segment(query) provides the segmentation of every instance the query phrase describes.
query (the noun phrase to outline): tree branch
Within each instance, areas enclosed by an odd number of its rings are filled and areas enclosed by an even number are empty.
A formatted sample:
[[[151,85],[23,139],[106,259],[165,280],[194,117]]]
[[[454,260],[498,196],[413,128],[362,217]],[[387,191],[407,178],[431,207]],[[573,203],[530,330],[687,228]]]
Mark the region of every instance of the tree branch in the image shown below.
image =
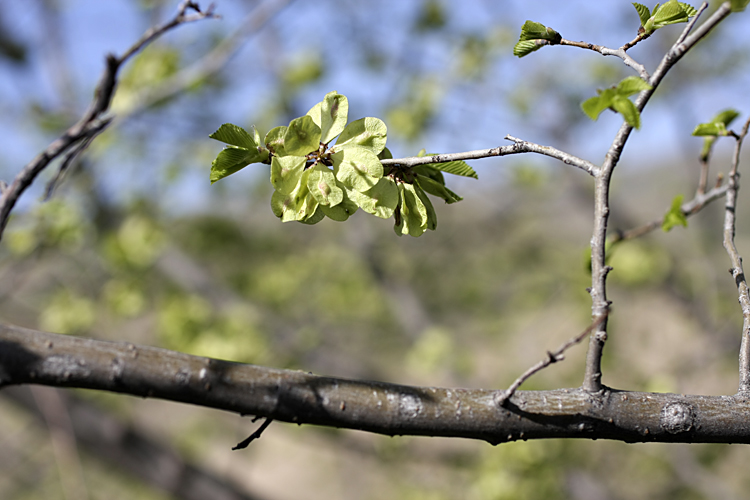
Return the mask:
[[[507,135],[504,139],[514,141],[513,145],[498,147],[489,149],[469,151],[460,153],[442,154],[419,157],[411,157],[395,159],[385,159],[380,162],[385,166],[393,166],[412,167],[429,164],[478,159],[524,153],[534,153],[546,155],[583,170],[593,176],[597,173],[598,167],[592,163],[549,146],[544,146],[529,142]]]
[[[683,442],[750,443],[750,428],[745,424],[750,407],[750,398],[741,394],[734,396],[694,396],[617,391],[607,388],[595,394],[579,389],[560,389],[548,391],[517,391],[502,409],[495,404],[498,390],[417,387],[316,376],[298,371],[280,370],[193,356],[157,348],[59,335],[0,325],[0,387],[22,384],[85,388],[181,402],[286,422],[354,429],[387,435],[413,435],[458,437],[482,440],[495,444],[523,439],[562,438],[611,439],[629,442]]]
[[[514,381],[508,389],[498,393],[496,400],[497,406],[503,406],[513,395],[521,385],[533,375],[552,364],[563,360],[565,351],[574,345],[578,344],[586,337],[607,317],[608,313],[598,318],[588,327],[581,333],[565,342],[554,352],[547,351],[547,357],[531,367]]]
[[[728,184],[715,187],[706,193],[697,193],[695,197],[690,201],[683,204],[680,209],[687,218],[697,213],[710,203],[726,195],[729,188]],[[631,229],[623,231],[616,231],[609,240],[610,244],[640,237],[661,227],[663,223],[664,217],[654,220],[644,225]]]
[[[606,290],[606,279],[611,268],[606,265],[606,245],[609,210],[609,193],[611,177],[633,128],[628,122],[623,122],[607,153],[603,164],[597,173],[595,181],[595,202],[594,227],[591,242],[592,285],[590,289],[593,318],[602,315],[609,306]],[[702,24],[695,32],[674,44],[665,55],[649,81],[652,89],[641,91],[635,101],[636,109],[641,112],[669,70],[687,52],[731,12],[730,2],[724,2],[711,17]],[[607,338],[606,319],[599,327],[595,334],[591,336],[587,355],[583,386],[586,391],[595,392],[602,390],[601,358]]]
[[[651,77],[644,66],[633,59],[626,51],[640,41],[644,39],[640,34],[636,39],[620,48],[616,50],[599,45],[583,42],[578,42],[562,39],[560,45],[572,46],[586,49],[594,51],[606,56],[613,56],[618,57],[623,60],[624,64],[635,70],[643,80],[647,80]]]
[[[736,215],[737,199],[739,188],[739,177],[738,168],[742,143],[747,134],[750,127],[750,119],[747,120],[739,136],[736,136],[736,144],[732,164],[732,168],[728,176],[728,188],[726,196],[723,245],[729,255],[732,266],[730,271],[737,287],[743,318],[743,322],[739,361],[739,393],[750,393],[750,338],[750,292],[744,272],[741,258],[734,242],[736,223]]]
[[[96,88],[94,99],[83,117],[38,155],[18,173],[12,183],[3,190],[0,199],[0,240],[1,240],[11,212],[21,195],[33,182],[38,175],[54,160],[67,152],[76,148],[79,143],[87,141],[102,132],[111,122],[113,118],[101,116],[109,109],[115,90],[117,74],[123,63],[149,43],[171,29],[182,24],[202,19],[215,17],[211,8],[202,13],[197,4],[191,1],[182,3],[176,16],[165,24],[151,29],[147,32],[121,56],[107,55],[106,67]],[[189,8],[198,13],[189,17],[186,13]]]

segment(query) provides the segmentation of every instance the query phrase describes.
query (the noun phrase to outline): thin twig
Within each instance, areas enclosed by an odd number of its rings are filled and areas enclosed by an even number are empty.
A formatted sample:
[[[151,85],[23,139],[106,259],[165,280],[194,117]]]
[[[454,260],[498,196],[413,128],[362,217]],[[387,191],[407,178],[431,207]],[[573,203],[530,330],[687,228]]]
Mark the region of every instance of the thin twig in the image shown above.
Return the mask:
[[[607,274],[612,270],[606,263],[606,245],[608,220],[610,211],[609,194],[611,177],[633,128],[629,123],[624,122],[615,137],[595,178],[595,202],[594,225],[591,243],[592,284],[590,291],[592,302],[592,315],[598,316],[608,309],[610,303],[607,298],[606,287]],[[678,43],[673,44],[649,79],[651,89],[642,91],[635,100],[636,109],[641,112],[668,71],[697,43],[727,16],[732,12],[729,2],[725,2],[697,29]],[[600,392],[603,387],[601,381],[601,360],[604,346],[607,340],[606,321],[603,321],[590,340],[583,385],[583,389],[589,392]]]
[[[95,91],[94,99],[81,119],[67,130],[21,170],[0,197],[0,238],[1,240],[11,212],[23,192],[32,184],[35,179],[52,161],[65,154],[82,142],[100,133],[111,123],[112,118],[102,116],[109,109],[115,90],[118,71],[124,62],[150,42],[178,25],[203,19],[215,17],[212,7],[202,13],[197,4],[187,0],[180,7],[176,16],[165,24],[151,29],[146,33],[120,57],[109,54],[106,60],[106,67],[101,76]],[[191,16],[186,15],[188,8],[199,13]]]
[[[710,203],[724,196],[727,192],[729,188],[728,184],[717,186],[705,193],[697,193],[693,199],[681,205],[681,211],[687,218],[697,213]],[[610,244],[632,239],[642,236],[659,228],[662,226],[664,219],[663,217],[638,227],[624,231],[618,231],[612,235],[609,239]]]
[[[246,448],[250,443],[256,439],[259,439],[265,430],[274,420],[270,418],[266,418],[262,425],[247,438],[236,445],[232,450],[238,450]]]
[[[411,157],[395,159],[385,159],[380,162],[385,166],[400,166],[409,168],[421,165],[478,159],[524,153],[535,153],[549,156],[581,169],[594,176],[598,167],[590,162],[548,146],[544,146],[522,140],[509,135],[504,138],[515,143],[511,145],[481,150],[456,153],[432,155],[420,157]]]
[[[603,315],[597,317],[595,321],[581,333],[565,342],[556,350],[552,352],[547,351],[547,357],[531,367],[514,381],[508,389],[497,393],[496,400],[496,404],[500,406],[504,405],[513,395],[523,383],[533,375],[552,364],[563,360],[565,351],[574,345],[578,344],[605,320],[609,313],[607,310]]]
[[[739,189],[739,175],[738,170],[742,143],[750,128],[750,119],[748,119],[741,132],[736,138],[736,144],[732,164],[732,168],[728,176],[728,184],[729,188],[726,194],[725,216],[723,236],[723,245],[729,255],[732,266],[730,272],[737,286],[743,317],[743,322],[739,361],[739,393],[750,392],[750,292],[744,272],[741,257],[736,247],[734,239],[735,235],[737,198]]]
[[[606,56],[614,56],[622,59],[625,64],[635,70],[644,80],[648,80],[650,76],[644,66],[633,59],[626,51],[638,42],[645,38],[640,35],[636,39],[629,43],[618,49],[612,49],[599,45],[583,42],[578,42],[562,39],[560,45],[572,46],[586,49],[594,51]]]
[[[676,42],[678,45],[684,41],[695,25],[697,23],[698,19],[708,6],[708,2],[704,2],[699,8],[697,12],[693,18],[689,20],[686,27],[678,38]]]

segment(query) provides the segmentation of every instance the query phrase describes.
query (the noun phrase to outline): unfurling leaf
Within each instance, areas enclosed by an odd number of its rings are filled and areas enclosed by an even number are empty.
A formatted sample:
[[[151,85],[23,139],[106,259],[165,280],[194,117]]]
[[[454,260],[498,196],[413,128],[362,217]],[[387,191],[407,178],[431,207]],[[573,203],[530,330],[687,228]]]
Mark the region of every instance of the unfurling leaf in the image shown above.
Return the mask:
[[[251,163],[256,162],[255,158],[258,152],[250,151],[246,149],[228,146],[218,154],[216,159],[212,163],[210,174],[210,180],[212,184],[217,181],[234,173],[240,170]]]
[[[662,225],[663,232],[668,232],[674,227],[680,225],[686,228],[688,224],[686,216],[681,208],[684,197],[683,195],[678,195],[673,200],[670,210],[666,213]]]
[[[520,41],[515,44],[513,51],[513,55],[520,58],[525,56],[541,48],[546,45],[550,45],[548,41],[539,39],[541,40],[530,40]]]
[[[717,137],[728,135],[727,126],[739,116],[739,112],[733,109],[726,109],[714,116],[710,122],[699,124],[694,130],[692,135],[697,136],[704,136],[704,142],[700,157],[702,161],[707,161],[712,147]]]
[[[562,38],[560,34],[553,29],[545,26],[543,24],[527,20],[522,27],[522,29],[519,41],[535,40],[540,39],[546,40],[554,44],[560,43]]]
[[[242,127],[229,123],[224,123],[215,132],[209,135],[210,138],[232,145],[247,149],[254,149],[258,147],[258,142],[246,131]]]
[[[636,9],[640,18],[641,26],[645,26],[651,16],[650,10],[644,5],[636,3],[633,3],[633,5]]]
[[[582,109],[591,119],[596,120],[602,111],[608,108],[622,114],[627,123],[637,129],[640,129],[640,114],[636,107],[628,98],[630,96],[641,91],[648,90],[652,88],[649,84],[639,77],[632,76],[624,79],[615,87],[601,91],[598,96],[590,98],[582,103]]]

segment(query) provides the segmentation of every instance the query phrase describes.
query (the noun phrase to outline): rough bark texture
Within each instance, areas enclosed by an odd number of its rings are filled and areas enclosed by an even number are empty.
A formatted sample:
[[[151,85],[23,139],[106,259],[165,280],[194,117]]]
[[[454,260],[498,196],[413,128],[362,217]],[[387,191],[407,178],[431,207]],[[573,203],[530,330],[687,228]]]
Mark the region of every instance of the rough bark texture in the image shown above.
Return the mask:
[[[26,383],[102,390],[182,402],[289,422],[355,429],[389,435],[417,435],[459,437],[484,440],[494,444],[522,439],[561,438],[613,439],[629,442],[703,442],[750,443],[750,395],[720,396],[694,396],[617,391],[606,387],[600,393],[589,393],[579,389],[561,389],[549,391],[519,391],[501,408],[494,403],[498,390],[421,387],[323,377],[297,371],[281,370],[198,357],[157,348],[52,334],[9,326],[0,326],[0,387]]]

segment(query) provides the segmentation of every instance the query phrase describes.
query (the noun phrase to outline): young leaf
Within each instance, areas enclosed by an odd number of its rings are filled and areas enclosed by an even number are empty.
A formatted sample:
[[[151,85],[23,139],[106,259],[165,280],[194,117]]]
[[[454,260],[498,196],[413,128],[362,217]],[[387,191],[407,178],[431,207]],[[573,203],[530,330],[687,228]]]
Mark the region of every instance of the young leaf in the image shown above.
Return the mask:
[[[658,9],[654,9],[653,16],[653,24],[655,29],[671,24],[679,23],[688,21],[688,14],[681,4],[676,0],[670,0],[662,5]]]
[[[611,107],[616,94],[615,89],[606,89],[597,96],[590,98],[583,102],[581,106],[583,111],[593,120],[597,120],[599,115],[605,110]]]
[[[553,29],[545,26],[543,24],[527,20],[522,27],[522,29],[519,41],[539,40],[538,39],[546,40],[554,44],[560,43],[562,38],[560,34]]]
[[[640,77],[635,76],[631,76],[622,80],[616,87],[616,93],[624,97],[627,97],[645,90],[650,90],[652,87]]]
[[[694,136],[723,136],[727,135],[727,130],[725,124],[720,122],[718,123],[704,123],[697,125],[692,134]]]
[[[353,147],[359,147],[368,149],[375,155],[379,155],[385,146],[387,137],[387,127],[379,118],[367,117],[352,122],[347,125],[337,140],[334,151],[341,151],[345,148]]]
[[[304,156],[319,149],[321,134],[321,129],[316,125],[311,116],[305,115],[291,121],[284,135],[284,148],[287,155],[296,156]]]
[[[323,100],[308,111],[307,115],[311,116],[314,122],[321,130],[321,135],[320,142],[327,144],[337,136],[344,130],[347,121],[348,111],[348,101],[346,97],[334,91],[327,94]]]
[[[252,151],[242,148],[232,146],[228,146],[223,149],[212,163],[210,174],[210,178],[211,184],[240,170],[251,163],[257,162],[257,151]]]
[[[432,204],[429,198],[425,193],[420,184],[418,180],[414,184],[414,189],[419,199],[425,207],[426,215],[426,228],[430,230],[435,230],[437,226],[437,218],[436,213]]]
[[[408,183],[400,182],[397,184],[400,200],[397,209],[395,220],[394,230],[398,236],[406,234],[417,237],[424,233],[427,227],[427,210],[424,204],[418,196],[413,185]]]
[[[383,175],[383,167],[376,155],[369,149],[363,147],[351,146],[334,153],[332,157],[336,178],[345,186],[361,192],[367,191],[377,184],[379,180]]]
[[[443,175],[441,171],[435,168],[431,165],[419,165],[410,169],[414,174],[429,178],[438,183],[444,186],[445,184],[445,180]]]
[[[210,138],[232,145],[247,149],[256,149],[259,144],[250,134],[241,127],[230,123],[224,123],[215,132],[209,135]]]
[[[522,41],[518,41],[515,45],[513,51],[513,55],[520,58],[525,56],[549,44],[549,42],[545,40],[526,40]]]
[[[623,116],[626,122],[634,128],[639,129],[640,127],[640,114],[633,102],[626,98],[618,95],[615,98],[612,103],[612,107]]]
[[[646,6],[637,3],[633,3],[633,5],[637,11],[641,22],[641,26],[645,27],[646,23],[647,23],[651,16],[650,10]]]
[[[463,198],[453,192],[442,184],[436,181],[432,178],[420,175],[417,175],[417,181],[424,190],[428,193],[443,199],[446,203],[451,204],[462,200]]]
[[[663,232],[668,232],[674,227],[678,225],[685,227],[688,225],[687,219],[681,207],[684,196],[682,195],[678,195],[673,200],[670,210],[666,213],[662,225]]]
[[[425,164],[424,167],[439,170],[456,175],[478,179],[478,176],[474,170],[464,161],[452,161],[450,162]],[[438,155],[434,153],[428,154],[425,153],[425,149],[422,149],[417,155],[417,157],[435,156]],[[433,175],[427,175],[431,177]]]

